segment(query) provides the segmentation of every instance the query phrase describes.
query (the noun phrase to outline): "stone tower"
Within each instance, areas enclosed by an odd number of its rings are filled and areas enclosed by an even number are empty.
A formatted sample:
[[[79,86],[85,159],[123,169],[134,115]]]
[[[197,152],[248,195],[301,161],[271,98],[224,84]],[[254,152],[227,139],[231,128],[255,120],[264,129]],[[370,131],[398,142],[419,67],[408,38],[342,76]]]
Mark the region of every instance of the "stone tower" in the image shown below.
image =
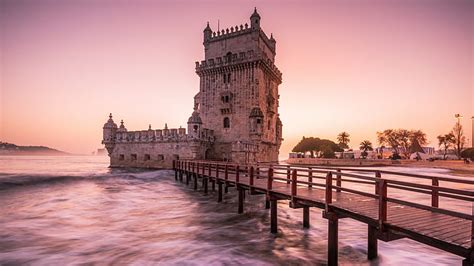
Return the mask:
[[[213,147],[208,153],[210,159],[229,160],[240,162],[262,162],[277,161],[282,138],[282,124],[278,114],[279,98],[278,87],[282,80],[282,75],[275,65],[276,42],[272,35],[269,39],[261,28],[261,18],[256,8],[250,18],[250,26],[246,24],[215,32],[207,25],[203,32],[205,59],[200,62],[196,62],[196,72],[200,78],[200,91],[195,97],[195,117],[199,117],[203,127],[213,130],[216,140]]]

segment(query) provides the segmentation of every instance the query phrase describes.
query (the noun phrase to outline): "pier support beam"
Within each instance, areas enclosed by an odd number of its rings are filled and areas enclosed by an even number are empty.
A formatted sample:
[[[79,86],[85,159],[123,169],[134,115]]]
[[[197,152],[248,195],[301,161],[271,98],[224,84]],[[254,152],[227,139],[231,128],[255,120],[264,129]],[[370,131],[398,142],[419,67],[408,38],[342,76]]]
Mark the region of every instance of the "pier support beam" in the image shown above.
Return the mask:
[[[178,180],[178,170],[175,169],[174,171],[175,173],[175,180]]]
[[[197,190],[198,188],[198,174],[194,174],[194,190]]]
[[[211,190],[214,191],[215,191],[215,185],[216,181],[215,180],[211,180]]]
[[[189,171],[186,175],[186,185],[189,185],[190,175]]]
[[[222,185],[223,185],[222,182],[217,181],[218,189],[218,202],[222,202],[223,195],[221,194],[223,194]]]
[[[265,204],[265,209],[270,209],[270,200],[266,199]]]
[[[326,213],[325,215],[328,220],[328,265],[331,266],[337,266],[338,264],[338,218],[335,213]]]
[[[278,232],[277,221],[277,200],[270,200],[270,204],[271,220],[271,233],[275,234]]]
[[[368,260],[372,260],[377,258],[378,254],[377,232],[377,228],[375,226],[369,225],[368,226]]]
[[[227,193],[228,193],[228,184],[226,183],[225,185],[224,192]]]
[[[303,209],[303,228],[309,228],[310,226],[310,208],[308,206],[304,206]]]
[[[241,188],[238,188],[238,212],[239,214],[243,213],[244,209],[245,190]]]
[[[202,179],[203,185],[202,183],[204,190],[204,194],[207,195],[208,193],[208,179],[207,177],[203,177]]]

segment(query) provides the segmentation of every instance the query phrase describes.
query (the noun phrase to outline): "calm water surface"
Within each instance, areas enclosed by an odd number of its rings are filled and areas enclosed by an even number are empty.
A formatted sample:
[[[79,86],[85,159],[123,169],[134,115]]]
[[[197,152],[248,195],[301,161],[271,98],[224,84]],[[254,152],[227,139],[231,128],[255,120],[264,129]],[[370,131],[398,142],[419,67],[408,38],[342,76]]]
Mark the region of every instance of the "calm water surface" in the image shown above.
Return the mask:
[[[0,264],[56,265],[89,263],[94,264],[160,264],[199,265],[244,264],[249,265],[292,264],[318,265],[326,263],[327,237],[327,221],[321,218],[321,210],[311,208],[311,229],[302,230],[302,211],[288,208],[288,202],[279,202],[279,234],[275,237],[269,233],[269,212],[264,207],[264,198],[260,196],[247,196],[244,214],[238,216],[236,194],[232,187],[224,197],[224,202],[217,204],[214,192],[206,196],[174,181],[174,173],[168,171],[109,170],[107,157],[77,156],[65,157],[16,157],[0,156]],[[349,219],[341,219],[339,230],[340,265],[460,265],[462,258],[404,239],[386,243],[379,241],[379,259],[371,263],[366,260],[367,225]],[[449,176],[449,172],[442,170],[410,168],[402,170]],[[467,206],[455,202],[443,203],[459,210],[468,210]],[[400,197],[414,197],[404,194]]]

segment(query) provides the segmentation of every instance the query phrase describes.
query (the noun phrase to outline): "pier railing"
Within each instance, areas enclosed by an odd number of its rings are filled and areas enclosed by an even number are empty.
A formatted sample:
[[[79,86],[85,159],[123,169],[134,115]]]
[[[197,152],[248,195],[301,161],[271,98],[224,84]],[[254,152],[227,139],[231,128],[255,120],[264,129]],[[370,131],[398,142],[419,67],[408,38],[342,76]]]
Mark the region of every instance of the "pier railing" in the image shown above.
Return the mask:
[[[378,231],[383,232],[386,226],[390,224],[390,211],[389,204],[404,206],[470,221],[470,248],[468,256],[465,252],[453,252],[459,255],[472,258],[472,250],[474,246],[474,186],[461,189],[456,187],[474,185],[474,179],[445,177],[433,175],[427,175],[372,169],[312,166],[304,165],[258,164],[240,164],[204,161],[174,161],[175,169],[195,173],[238,186],[248,186],[250,190],[264,190],[266,194],[272,193],[282,195],[296,206],[301,199],[299,194],[309,190],[319,189],[324,192],[323,204],[325,212],[329,213],[333,207],[339,207],[339,193],[362,196],[367,199],[372,199],[375,203],[376,215],[371,217],[376,220]],[[466,212],[444,207],[444,198],[460,201]],[[424,195],[428,197],[428,205],[416,196],[409,199],[404,198],[406,193],[415,193],[415,195]],[[407,219],[415,219],[408,216]]]

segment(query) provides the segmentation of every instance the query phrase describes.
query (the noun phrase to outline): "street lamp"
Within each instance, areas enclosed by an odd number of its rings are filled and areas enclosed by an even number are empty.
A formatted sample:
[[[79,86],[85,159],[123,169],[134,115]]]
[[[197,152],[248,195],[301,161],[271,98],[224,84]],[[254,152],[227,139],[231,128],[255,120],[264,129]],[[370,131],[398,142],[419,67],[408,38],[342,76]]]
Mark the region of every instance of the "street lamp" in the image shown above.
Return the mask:
[[[471,135],[472,133],[471,140],[471,147],[474,148],[474,116],[471,117],[472,124],[472,128]]]

